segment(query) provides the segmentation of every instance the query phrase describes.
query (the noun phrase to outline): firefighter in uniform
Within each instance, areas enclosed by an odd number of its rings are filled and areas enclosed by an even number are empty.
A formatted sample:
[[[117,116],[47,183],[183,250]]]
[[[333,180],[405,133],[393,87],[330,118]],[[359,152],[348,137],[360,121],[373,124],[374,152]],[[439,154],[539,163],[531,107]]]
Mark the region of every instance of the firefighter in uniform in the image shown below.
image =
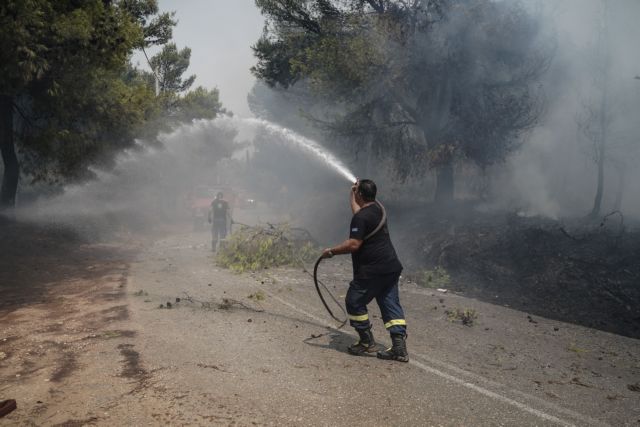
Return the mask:
[[[218,242],[225,239],[227,234],[227,227],[229,212],[230,208],[228,202],[223,199],[223,192],[218,192],[215,198],[212,202],[208,215],[208,222],[213,225],[211,230],[212,234],[212,251],[216,251]]]
[[[392,347],[377,353],[377,358],[409,362],[406,344],[406,320],[399,300],[398,283],[402,268],[391,241],[386,221],[386,214],[382,205],[376,202],[377,187],[372,180],[359,180],[352,188],[350,199],[353,216],[351,221],[349,238],[340,245],[323,250],[323,257],[329,258],[334,255],[351,253],[354,274],[346,296],[346,306],[351,326],[355,328],[359,336],[359,340],[348,348],[349,354],[362,355],[376,351],[377,347],[371,329],[367,306],[375,297],[381,312],[385,327],[391,335]]]

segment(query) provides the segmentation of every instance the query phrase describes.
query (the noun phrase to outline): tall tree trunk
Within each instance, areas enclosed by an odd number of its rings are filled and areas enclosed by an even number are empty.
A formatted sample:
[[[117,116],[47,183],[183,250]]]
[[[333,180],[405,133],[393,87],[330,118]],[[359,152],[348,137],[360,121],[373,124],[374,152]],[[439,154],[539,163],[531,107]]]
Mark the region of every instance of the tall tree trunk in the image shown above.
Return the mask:
[[[592,218],[598,217],[600,213],[604,189],[604,172],[606,148],[606,143],[608,135],[608,119],[607,114],[608,102],[607,98],[608,94],[608,88],[605,74],[603,81],[603,90],[600,111],[599,123],[600,129],[600,137],[598,143],[597,163],[598,169],[597,189],[592,210],[589,216]]]
[[[591,212],[589,216],[592,218],[597,218],[600,213],[602,200],[603,196],[604,186],[604,145],[601,140],[598,150],[598,160],[597,164],[598,168],[597,187],[596,195],[594,200],[594,204]]]
[[[13,108],[12,97],[5,95],[0,95],[0,151],[4,166],[4,171],[0,193],[0,210],[5,211],[12,210],[15,206],[15,201],[19,176],[19,165],[15,150],[13,134]]]
[[[596,194],[593,207],[589,217],[594,219],[600,215],[601,208],[604,189],[604,172],[607,137],[608,137],[608,88],[609,65],[608,44],[608,5],[607,1],[603,1],[604,10],[603,11],[602,26],[599,36],[599,47],[604,65],[600,76],[602,87],[602,95],[600,103],[599,120],[600,133],[598,142],[597,153],[598,178]]]
[[[620,211],[623,199],[624,189],[626,182],[626,169],[624,165],[620,165],[618,169],[618,186],[616,190],[616,193],[614,205],[614,210]]]
[[[430,150],[435,150],[442,149],[443,137],[444,131],[450,121],[451,111],[451,107],[453,100],[453,86],[452,79],[446,76],[442,76],[440,80],[432,82],[431,90],[423,92],[420,96],[418,102],[420,114],[418,121],[425,140]],[[447,203],[453,200],[454,192],[454,181],[453,160],[452,155],[448,154],[446,160],[440,159],[438,163],[447,162],[438,166],[436,170],[436,188],[434,201],[440,203]]]
[[[447,203],[452,201],[454,196],[454,173],[453,164],[449,163],[438,167],[436,179],[437,177],[435,196],[435,202],[440,203]]]

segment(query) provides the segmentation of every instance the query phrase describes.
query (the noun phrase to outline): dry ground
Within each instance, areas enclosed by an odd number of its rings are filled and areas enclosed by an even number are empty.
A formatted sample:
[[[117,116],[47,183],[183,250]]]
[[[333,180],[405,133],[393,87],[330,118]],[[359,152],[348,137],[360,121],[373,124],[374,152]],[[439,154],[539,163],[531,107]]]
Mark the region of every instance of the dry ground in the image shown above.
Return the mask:
[[[216,267],[208,249],[206,233],[173,232],[152,240],[119,239],[118,243],[88,243],[66,229],[16,224],[2,228],[3,256],[0,262],[0,399],[16,398],[19,409],[0,420],[0,425],[350,425],[366,422],[381,425],[636,425],[640,422],[640,341],[553,320],[451,294],[443,294],[404,283],[400,291],[409,324],[410,365],[349,356],[344,349],[353,339],[350,329],[332,330],[308,277],[299,267],[236,276]],[[344,295],[349,274],[347,258],[330,260],[321,266],[324,277],[338,296]],[[450,320],[445,310],[473,308],[478,316],[472,327]],[[373,329],[382,343],[389,343],[378,318]]]

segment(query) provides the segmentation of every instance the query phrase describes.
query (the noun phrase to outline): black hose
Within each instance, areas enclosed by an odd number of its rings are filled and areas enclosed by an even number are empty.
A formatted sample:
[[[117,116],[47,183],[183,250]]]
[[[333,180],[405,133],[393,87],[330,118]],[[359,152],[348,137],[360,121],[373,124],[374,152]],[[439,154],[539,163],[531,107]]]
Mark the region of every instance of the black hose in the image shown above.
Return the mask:
[[[331,317],[335,320],[340,323],[339,329],[343,327],[347,322],[348,319],[346,311],[335,297],[324,284],[318,279],[317,274],[319,265],[323,259],[323,256],[320,256],[315,263],[313,273],[313,278],[316,290],[325,308]],[[336,304],[343,312],[346,318],[341,319],[336,316],[330,308],[325,299],[320,288],[320,284],[326,292]]]
[[[317,277],[317,273],[319,265],[323,259],[323,256],[320,256],[315,263],[314,267],[313,276],[314,283],[318,294],[326,310],[333,319],[340,323],[339,329],[343,327],[348,321],[348,315],[346,311],[331,292],[329,290]],[[326,292],[343,312],[345,316],[344,320],[336,317],[328,305],[320,289],[320,284],[324,288]],[[383,205],[378,201],[376,201],[382,212],[382,218],[380,222],[377,226],[371,233],[364,237],[365,241],[377,233],[386,223],[386,211]]]

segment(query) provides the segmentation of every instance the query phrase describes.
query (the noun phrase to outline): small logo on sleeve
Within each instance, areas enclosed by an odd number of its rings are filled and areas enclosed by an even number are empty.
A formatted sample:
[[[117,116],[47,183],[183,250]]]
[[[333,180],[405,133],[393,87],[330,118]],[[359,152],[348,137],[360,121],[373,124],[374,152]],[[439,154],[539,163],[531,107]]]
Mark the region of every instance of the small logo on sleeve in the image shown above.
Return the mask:
[[[359,230],[359,228],[355,227],[357,228],[353,228],[352,227],[351,232],[358,232]]]

